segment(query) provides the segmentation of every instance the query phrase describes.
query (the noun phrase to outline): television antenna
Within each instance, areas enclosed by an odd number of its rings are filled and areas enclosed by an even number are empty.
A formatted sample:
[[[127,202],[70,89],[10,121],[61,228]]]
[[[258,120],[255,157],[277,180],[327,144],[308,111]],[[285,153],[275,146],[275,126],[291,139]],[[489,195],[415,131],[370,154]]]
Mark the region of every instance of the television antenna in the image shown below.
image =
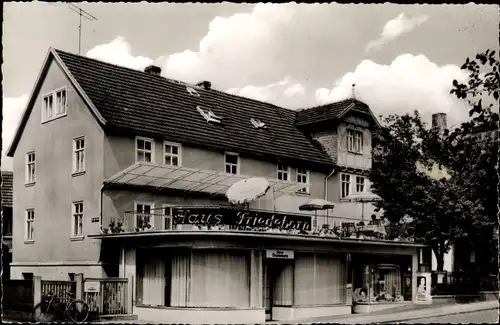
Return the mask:
[[[82,17],[90,21],[93,21],[98,19],[86,11],[77,6],[70,3],[69,6],[71,10],[79,14],[79,25],[78,30],[79,28],[78,45],[78,53],[80,56],[81,52],[81,39],[82,21]]]

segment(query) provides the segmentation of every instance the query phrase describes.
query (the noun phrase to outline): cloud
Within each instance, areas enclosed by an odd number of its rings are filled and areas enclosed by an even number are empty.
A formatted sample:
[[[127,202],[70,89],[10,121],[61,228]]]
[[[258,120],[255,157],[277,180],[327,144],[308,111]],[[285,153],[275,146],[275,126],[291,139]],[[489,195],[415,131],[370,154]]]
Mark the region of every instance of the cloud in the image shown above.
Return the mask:
[[[131,52],[131,45],[121,36],[119,36],[109,43],[96,46],[86,53],[87,57],[133,69],[140,70],[153,63],[153,60],[147,57],[141,56],[133,56]]]
[[[403,34],[407,33],[426,22],[430,17],[426,15],[421,15],[416,17],[410,18],[406,17],[405,13],[403,11],[395,18],[387,22],[382,31],[380,37],[376,39],[369,42],[365,48],[365,51],[368,52],[372,50],[378,50],[385,44],[395,39]]]
[[[285,78],[277,82],[261,86],[248,85],[241,88],[231,88],[227,90],[227,92],[233,94],[245,97],[276,104],[276,105],[286,107],[291,109],[304,107],[310,99],[305,96],[306,93],[305,88],[302,84],[292,81],[290,77],[286,76]]]
[[[270,79],[276,80],[284,75],[272,74],[280,68],[276,61],[276,45],[278,37],[277,32],[281,28],[286,28],[296,11],[298,7],[292,4],[257,4],[251,13],[238,13],[228,17],[216,17],[210,22],[207,34],[200,40],[198,48],[194,50],[188,49],[184,51],[170,55],[163,67],[164,76],[193,83],[203,80],[211,80],[221,88],[226,88],[248,84],[252,80],[257,83],[264,80],[268,83]]]
[[[25,94],[19,97],[2,97],[2,102],[3,109],[2,118],[2,170],[12,170],[12,158],[7,157],[5,156],[6,152],[12,141],[14,134],[19,123],[23,112],[24,112],[28,99],[28,95]]]
[[[417,108],[422,116],[428,120],[433,113],[443,112],[448,114],[448,126],[450,127],[454,124],[468,119],[468,109],[464,103],[449,93],[452,87],[452,80],[456,79],[462,82],[467,79],[467,74],[460,70],[460,67],[453,65],[438,66],[423,55],[404,54],[399,56],[389,65],[381,65],[369,60],[362,61],[353,72],[349,72],[339,79],[331,89],[324,88],[316,90],[316,99],[320,104],[342,100],[352,96],[352,84],[356,84],[355,89],[355,97],[369,105],[377,116],[379,115],[412,113]]]

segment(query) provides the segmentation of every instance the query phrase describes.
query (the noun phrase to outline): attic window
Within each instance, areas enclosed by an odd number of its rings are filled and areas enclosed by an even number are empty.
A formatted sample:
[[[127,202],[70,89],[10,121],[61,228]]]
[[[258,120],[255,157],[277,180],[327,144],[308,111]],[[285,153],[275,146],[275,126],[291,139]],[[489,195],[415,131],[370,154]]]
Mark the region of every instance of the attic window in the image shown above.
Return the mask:
[[[222,118],[218,116],[209,109],[207,110],[202,109],[200,106],[197,106],[197,109],[200,114],[207,120],[207,122],[221,123]]]
[[[267,128],[265,124],[261,120],[252,118],[250,120],[252,124],[253,125],[255,126],[253,127],[260,128]]]
[[[189,94],[193,96],[200,97],[200,95],[194,88],[187,86],[189,87],[186,87],[187,90]]]

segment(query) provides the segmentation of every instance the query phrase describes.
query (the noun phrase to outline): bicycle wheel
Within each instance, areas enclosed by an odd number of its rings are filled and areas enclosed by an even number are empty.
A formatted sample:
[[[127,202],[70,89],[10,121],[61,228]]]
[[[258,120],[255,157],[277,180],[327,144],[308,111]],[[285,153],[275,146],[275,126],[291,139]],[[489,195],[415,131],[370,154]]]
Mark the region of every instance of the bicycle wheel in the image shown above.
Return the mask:
[[[70,303],[70,304],[67,309],[67,314],[72,321],[76,323],[80,323],[86,321],[89,315],[89,307],[87,303],[82,300],[75,300]]]
[[[56,317],[56,312],[55,314],[54,308],[50,308],[51,306],[45,301],[41,301],[43,302],[38,303],[33,309],[32,315],[35,322],[40,322],[45,323],[52,322],[54,321]]]

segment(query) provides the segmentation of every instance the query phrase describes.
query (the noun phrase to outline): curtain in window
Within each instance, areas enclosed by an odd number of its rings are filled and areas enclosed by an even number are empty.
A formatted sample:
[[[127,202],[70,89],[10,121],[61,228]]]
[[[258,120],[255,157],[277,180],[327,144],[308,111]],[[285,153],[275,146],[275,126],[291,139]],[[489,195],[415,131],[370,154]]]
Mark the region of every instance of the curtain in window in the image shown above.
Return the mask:
[[[192,251],[192,275],[190,289],[190,297],[189,306],[196,307],[248,307],[250,303],[249,266],[249,259],[246,253],[234,252]]]
[[[277,272],[275,278],[273,300],[273,305],[282,306],[291,306],[293,303],[293,272],[294,264],[292,263],[281,264],[281,266],[278,270],[274,270]]]
[[[340,258],[318,254],[311,254],[309,255],[300,255],[296,257],[295,270],[295,305],[322,305],[339,304],[345,302],[345,284],[346,278],[345,265]]]
[[[390,294],[394,297],[401,294],[401,280],[400,267],[399,265],[394,269],[388,270],[388,271],[385,275],[386,292]]]
[[[178,307],[186,307],[187,305],[189,294],[190,265],[190,253],[180,255],[172,256],[171,275],[171,306]]]
[[[156,306],[160,306],[164,305],[165,301],[165,261],[161,260],[152,260],[147,262],[144,266],[143,287],[143,304],[148,305]]]

